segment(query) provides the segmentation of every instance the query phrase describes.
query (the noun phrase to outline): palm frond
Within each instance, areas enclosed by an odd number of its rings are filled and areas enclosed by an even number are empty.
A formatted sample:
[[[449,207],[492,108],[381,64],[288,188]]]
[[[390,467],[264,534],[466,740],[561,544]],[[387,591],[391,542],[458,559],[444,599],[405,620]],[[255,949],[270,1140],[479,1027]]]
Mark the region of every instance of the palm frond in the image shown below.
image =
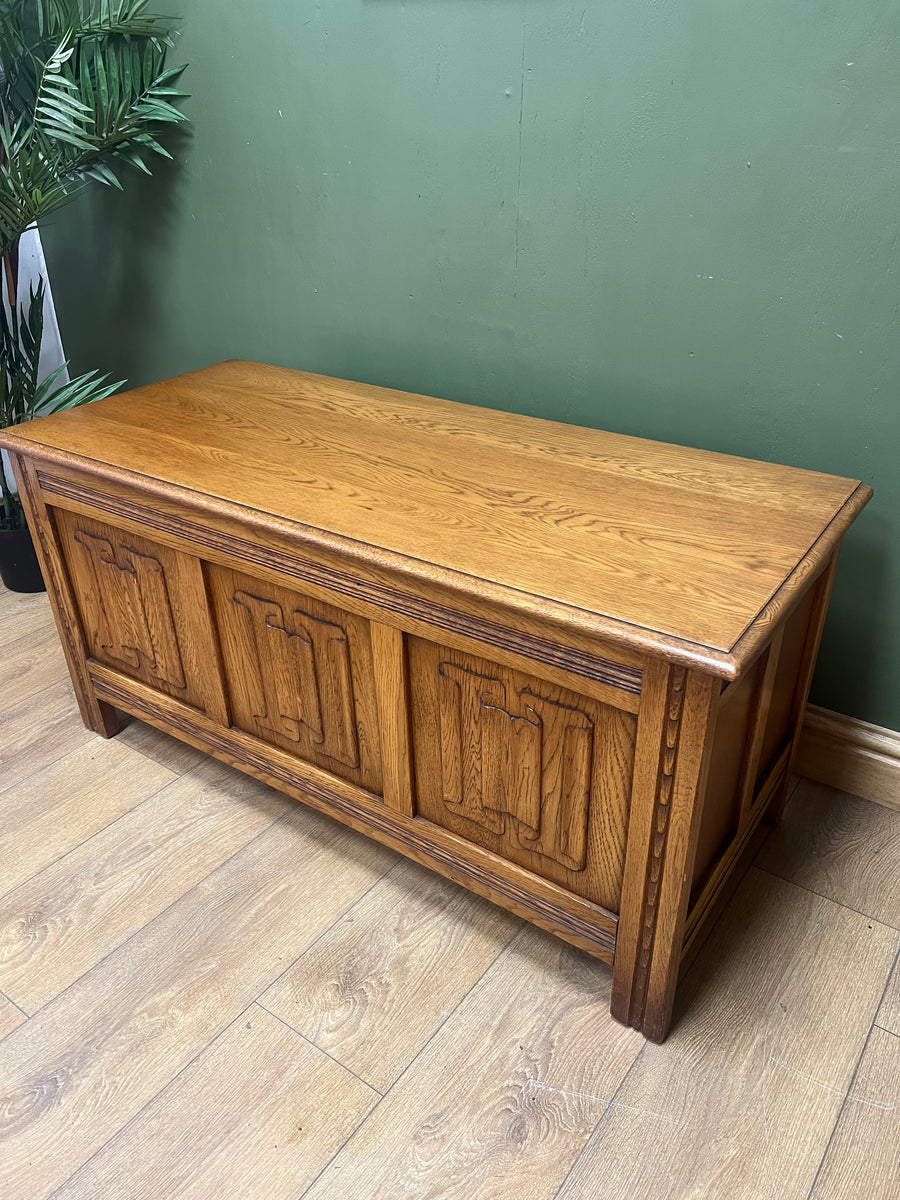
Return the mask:
[[[91,111],[79,98],[79,87],[67,68],[74,52],[73,36],[69,29],[45,63],[35,102],[34,120],[47,136],[89,152],[94,148],[90,136]]]
[[[28,302],[11,309],[0,303],[0,426],[12,424],[83,405],[110,395],[120,387],[124,381],[108,382],[109,376],[92,371],[66,382],[58,383],[69,363],[64,363],[41,380],[39,374],[41,348],[43,340],[44,284],[41,279],[30,291]]]
[[[0,257],[5,265],[7,295],[15,289],[18,240],[24,232],[67,204],[92,181],[119,188],[122,165],[149,174],[148,159],[155,155],[172,157],[160,139],[168,128],[187,120],[176,105],[186,94],[174,86],[185,67],[167,67],[166,57],[173,44],[171,19],[147,10],[150,0],[0,0]],[[0,427],[104,398],[122,385],[94,371],[60,384],[65,364],[41,380],[39,370],[43,330],[44,286],[42,280],[20,306],[14,295],[0,304]],[[0,491],[0,523],[17,523],[22,511],[2,480]]]
[[[0,254],[5,255],[25,230],[65,205],[89,180],[121,188],[116,161],[149,174],[148,155],[171,157],[159,139],[162,130],[187,120],[175,104],[186,95],[173,85],[184,67],[166,67],[166,54],[172,43],[170,19],[147,11],[149,0],[0,0]]]
[[[41,384],[36,393],[36,415],[49,415],[67,409],[81,406],[109,396],[121,387],[125,380],[108,383],[109,375],[99,375],[97,371],[91,371],[55,389],[45,387],[54,377],[50,376]],[[63,368],[59,368],[60,374]]]

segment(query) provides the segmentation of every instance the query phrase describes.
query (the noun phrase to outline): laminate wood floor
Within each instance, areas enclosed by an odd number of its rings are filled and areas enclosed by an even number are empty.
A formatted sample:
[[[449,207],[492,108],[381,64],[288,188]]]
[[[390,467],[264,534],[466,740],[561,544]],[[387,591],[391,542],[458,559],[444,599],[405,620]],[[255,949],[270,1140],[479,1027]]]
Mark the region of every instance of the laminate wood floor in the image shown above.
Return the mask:
[[[647,1043],[608,1016],[611,969],[368,840],[137,722],[108,743],[82,729],[45,598],[0,592],[0,1196],[5,1200],[624,1200],[895,1200],[900,1186],[900,814],[802,780],[797,784],[782,826],[773,832],[679,991],[675,1029],[662,1047]]]

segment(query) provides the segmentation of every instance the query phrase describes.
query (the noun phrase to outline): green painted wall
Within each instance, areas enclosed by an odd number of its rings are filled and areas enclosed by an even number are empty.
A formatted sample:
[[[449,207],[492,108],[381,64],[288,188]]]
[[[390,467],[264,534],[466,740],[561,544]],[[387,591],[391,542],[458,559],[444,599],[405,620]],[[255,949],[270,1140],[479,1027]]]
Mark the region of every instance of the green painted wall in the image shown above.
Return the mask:
[[[222,0],[215,5],[183,0],[162,6],[185,17],[177,57],[189,60],[191,133],[179,150],[179,164],[123,196],[107,192],[68,210],[44,235],[64,340],[77,368],[103,367],[139,383],[236,355],[864,478],[877,495],[847,540],[813,696],[818,703],[900,729],[900,436],[898,300],[900,177],[900,12],[894,0],[685,0],[680,4],[546,0]]]

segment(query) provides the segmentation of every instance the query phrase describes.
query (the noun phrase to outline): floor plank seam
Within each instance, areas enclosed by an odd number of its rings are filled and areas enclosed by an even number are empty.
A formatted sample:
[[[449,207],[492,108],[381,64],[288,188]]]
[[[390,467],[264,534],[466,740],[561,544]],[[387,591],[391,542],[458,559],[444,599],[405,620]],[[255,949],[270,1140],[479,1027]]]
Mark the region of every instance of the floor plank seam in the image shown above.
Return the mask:
[[[47,768],[60,762],[75,751],[68,750],[52,760],[42,763],[41,767],[9,785],[0,788],[0,799],[8,791],[26,781]],[[58,686],[58,682],[49,684],[24,698],[22,704],[28,701],[39,699],[44,693]],[[100,743],[105,743],[106,739],[102,738],[95,734],[93,738]],[[76,709],[71,716],[81,718]],[[93,739],[88,738],[83,745],[89,745]],[[74,692],[72,693],[73,705],[75,702]],[[14,750],[17,754],[21,747]],[[20,703],[15,707],[21,707]]]
[[[363,892],[325,929],[274,979],[263,989],[255,999],[258,1004],[262,996],[273,987],[307,955],[339,922],[343,920],[368,896],[371,891],[385,880],[404,860],[401,858],[394,863]],[[292,802],[303,804],[300,800]]]
[[[836,900],[832,897],[780,874],[767,867],[763,867],[754,862],[753,867],[758,870],[819,898],[827,901],[868,921],[893,930],[900,934],[900,926]]]
[[[303,1034],[293,1026],[264,1005],[258,998],[254,1003],[262,1010],[292,1032],[301,1040],[328,1058],[376,1094],[379,1098],[383,1098],[384,1094],[325,1049]]]
[[[11,1038],[14,1033],[19,1029],[23,1027],[24,1023],[22,1023],[10,1029],[4,1034],[0,1038],[0,1046],[2,1046],[6,1039]]]
[[[896,1037],[900,1037],[900,1033],[879,1024],[878,1016],[884,1003],[885,998],[890,988],[895,976],[900,970],[900,950],[899,948],[890,971],[877,1008],[873,1026]]]
[[[276,825],[287,818],[287,811],[261,830],[199,880],[195,884],[173,900],[141,926],[134,930],[121,942],[91,966],[87,972],[70,983],[55,996],[46,1002],[30,1016],[35,1017],[41,1013],[80,981],[104,963],[111,955],[116,953],[142,933],[154,922],[160,918],[223,868],[235,857]]]
[[[0,999],[5,1000],[23,1016],[26,1020],[30,1019],[29,1014],[18,1004],[2,991],[0,991]]]
[[[367,1124],[431,1042],[459,1009],[465,1000],[480,983],[521,931],[522,922],[514,931],[495,956],[460,999],[454,1007],[436,1027],[403,1070],[386,1090],[364,1119],[353,1131],[301,1194],[295,1200],[303,1200],[349,1143]]]
[[[372,1115],[379,1108],[385,1096],[381,1096],[363,1120],[352,1130],[311,1181],[308,1187],[296,1196],[295,1200],[302,1200],[331,1166],[351,1141],[355,1137]],[[52,1200],[52,1197],[47,1199]]]
[[[65,860],[70,855],[81,849],[92,840],[114,827],[117,823],[137,810],[144,804],[160,795],[165,789],[179,781],[177,777],[167,781],[158,788],[139,800],[129,808],[124,810],[110,822],[90,834],[55,858],[46,863],[35,873],[21,880],[12,888],[5,892],[0,892],[0,901],[4,900],[20,888],[37,879],[41,874]],[[70,755],[62,756],[56,763],[47,765],[57,765]]]
[[[171,1085],[203,1055],[230,1029],[246,1016],[256,1002],[252,1001],[202,1047],[151,1097],[118,1129],[112,1134],[94,1151],[61,1183],[42,1200],[52,1200],[70,1183],[72,1179],[128,1129],[135,1122],[168,1090]]]
[[[645,1041],[638,1049],[632,1062],[613,1092],[604,1109],[581,1148],[574,1157],[559,1187],[551,1199],[558,1200],[578,1163],[603,1122],[608,1119],[616,1104],[616,1099],[635,1067],[647,1048],[648,1043]]]
[[[810,1200],[814,1193],[829,1153],[849,1096],[855,1082],[875,1025],[873,1020],[865,1039],[840,1106],[837,1113],[811,1185],[804,1200]],[[885,996],[883,990],[881,999]]]
[[[877,1018],[900,959],[900,950],[899,948],[888,971],[884,986],[875,1009],[875,1016],[868,1032],[834,1123],[811,1186],[805,1200],[811,1200],[823,1168],[849,1096],[855,1081],[873,1030],[877,1027]]]
[[[484,970],[466,991],[453,1008],[435,1028],[423,1044],[411,1059],[384,1094],[384,1098],[387,1098],[440,1031],[455,1014],[466,999],[479,984],[509,947],[524,925],[524,921],[514,931]]]

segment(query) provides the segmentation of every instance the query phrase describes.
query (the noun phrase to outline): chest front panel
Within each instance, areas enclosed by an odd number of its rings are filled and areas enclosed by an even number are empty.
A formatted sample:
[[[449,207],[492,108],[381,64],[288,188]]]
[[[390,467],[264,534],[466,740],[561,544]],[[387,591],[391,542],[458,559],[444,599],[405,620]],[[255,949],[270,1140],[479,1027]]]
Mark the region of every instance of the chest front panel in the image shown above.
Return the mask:
[[[90,657],[112,669],[202,710],[215,709],[215,666],[203,651],[209,648],[209,626],[200,560],[149,539],[84,515],[57,509],[54,514]]]
[[[233,723],[238,728],[380,795],[381,765],[370,635],[367,620],[305,594],[227,568],[208,564],[206,570],[222,654]]]
[[[617,911],[623,867],[636,734],[636,716],[532,675],[419,638],[409,640],[417,815],[612,910]]]

